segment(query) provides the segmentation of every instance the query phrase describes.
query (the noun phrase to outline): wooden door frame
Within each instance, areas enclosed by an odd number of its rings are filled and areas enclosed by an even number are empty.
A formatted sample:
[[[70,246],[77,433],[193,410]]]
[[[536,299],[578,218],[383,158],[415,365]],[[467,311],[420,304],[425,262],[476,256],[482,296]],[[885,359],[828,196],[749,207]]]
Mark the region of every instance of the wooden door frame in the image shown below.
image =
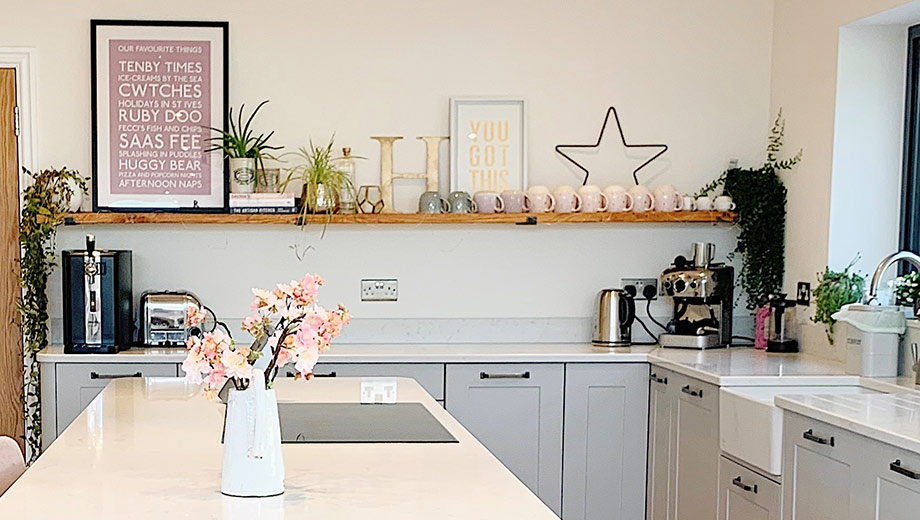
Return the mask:
[[[26,168],[33,172],[38,163],[37,152],[37,137],[35,129],[37,125],[36,96],[36,77],[35,73],[36,51],[30,48],[12,47],[0,47],[0,68],[15,70],[16,103],[19,113],[18,158],[20,169],[18,173],[20,200],[20,206],[22,190],[27,181],[20,168]],[[31,454],[26,443],[26,459],[30,460]],[[23,428],[25,432],[26,425],[24,421]]]
[[[0,68],[11,68],[16,70],[17,103],[19,107],[20,117],[19,154],[20,166],[34,171],[38,164],[37,143],[37,134],[35,130],[37,128],[36,93],[36,63],[37,53],[35,49],[22,47],[0,47]],[[24,180],[20,171],[20,188],[24,185]]]

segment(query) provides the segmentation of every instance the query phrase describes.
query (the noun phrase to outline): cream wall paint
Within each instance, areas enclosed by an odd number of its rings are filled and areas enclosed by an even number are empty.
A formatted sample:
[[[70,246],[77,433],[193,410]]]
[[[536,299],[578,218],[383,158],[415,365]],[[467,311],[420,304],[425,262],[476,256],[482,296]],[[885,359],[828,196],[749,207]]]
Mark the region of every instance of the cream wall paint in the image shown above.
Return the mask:
[[[582,0],[577,2],[472,0],[462,3],[403,0],[376,2],[370,0],[245,2],[240,0],[129,2],[114,0],[55,2],[2,0],[8,16],[0,20],[0,46],[29,46],[37,49],[39,163],[67,166],[90,172],[89,25],[90,18],[227,19],[231,25],[231,102],[235,105],[272,99],[261,118],[262,127],[277,129],[278,142],[290,147],[337,133],[337,142],[370,159],[359,165],[359,183],[376,182],[379,150],[370,135],[406,135],[396,149],[397,170],[422,170],[423,148],[413,137],[448,133],[448,100],[451,95],[523,95],[529,103],[529,159],[531,184],[575,184],[578,176],[554,154],[553,144],[594,140],[607,105],[617,105],[629,141],[669,143],[670,151],[650,169],[647,184],[671,183],[688,192],[717,175],[731,157],[748,164],[759,164],[769,123],[772,0],[702,0],[690,3],[673,0]],[[242,316],[246,288],[311,269],[328,275],[330,296],[354,305],[361,315],[379,318],[430,317],[589,317],[594,291],[627,276],[654,276],[695,239],[712,239],[723,253],[733,248],[734,234],[729,228],[651,226],[522,228],[333,228],[323,240],[287,228],[215,227],[63,229],[59,247],[79,246],[81,233],[94,230],[102,247],[132,247],[138,262],[138,290],[154,286],[191,288],[230,315]],[[365,276],[400,276],[401,301],[394,305],[357,304],[358,279]],[[616,165],[616,146],[586,160],[596,169],[593,182],[627,184],[630,172]],[[411,209],[420,187],[397,187],[400,210]],[[314,247],[306,262],[296,261],[287,245],[302,240]],[[58,316],[59,288],[51,285],[52,315]],[[447,145],[442,148],[442,189],[446,189]]]
[[[794,292],[796,282],[802,280],[815,283],[815,275],[824,268],[828,261],[829,228],[837,79],[839,27],[907,3],[902,0],[814,0],[806,2],[795,0],[775,0],[771,87],[771,105],[774,111],[782,107],[787,119],[786,142],[789,149],[805,148],[805,158],[799,167],[786,175],[785,181],[789,191],[788,199],[786,289]],[[806,349],[815,353],[841,359],[845,353],[838,347],[829,347],[822,328],[802,319],[802,343]]]
[[[873,270],[880,259],[898,248],[899,208],[902,152],[907,27],[900,25],[858,25],[842,27],[840,31],[830,212],[828,265],[835,270],[842,270],[859,254],[855,268],[865,273]]]

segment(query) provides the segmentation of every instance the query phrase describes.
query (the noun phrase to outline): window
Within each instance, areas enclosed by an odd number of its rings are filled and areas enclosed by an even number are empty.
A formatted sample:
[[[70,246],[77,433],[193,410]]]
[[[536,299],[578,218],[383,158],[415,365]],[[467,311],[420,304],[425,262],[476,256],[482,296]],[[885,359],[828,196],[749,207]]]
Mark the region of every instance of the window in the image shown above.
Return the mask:
[[[920,24],[909,28],[908,39],[906,100],[905,111],[903,164],[902,169],[902,187],[900,219],[900,249],[916,252],[920,252]]]

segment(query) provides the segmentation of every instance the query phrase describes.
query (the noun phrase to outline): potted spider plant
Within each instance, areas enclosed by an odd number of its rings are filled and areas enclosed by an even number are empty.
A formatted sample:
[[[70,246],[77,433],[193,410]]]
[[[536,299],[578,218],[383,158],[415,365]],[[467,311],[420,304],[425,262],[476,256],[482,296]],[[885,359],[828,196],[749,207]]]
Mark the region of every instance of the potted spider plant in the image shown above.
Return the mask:
[[[293,182],[298,181],[302,182],[301,211],[302,221],[306,221],[307,215],[321,213],[332,214],[338,209],[342,193],[351,193],[354,200],[354,185],[349,175],[337,166],[338,159],[332,157],[334,141],[334,135],[325,146],[316,147],[311,139],[308,146],[302,146],[294,154],[298,163],[287,169],[287,175],[282,185],[282,192]]]
[[[253,120],[261,108],[270,101],[266,100],[258,105],[243,123],[243,117],[245,105],[241,105],[235,121],[232,107],[228,118],[230,127],[228,131],[207,127],[218,135],[208,139],[213,144],[206,152],[221,150],[229,160],[231,193],[252,193],[258,181],[257,174],[259,170],[264,169],[263,160],[272,158],[271,151],[280,150],[282,147],[267,144],[274,132],[256,134],[252,127]]]

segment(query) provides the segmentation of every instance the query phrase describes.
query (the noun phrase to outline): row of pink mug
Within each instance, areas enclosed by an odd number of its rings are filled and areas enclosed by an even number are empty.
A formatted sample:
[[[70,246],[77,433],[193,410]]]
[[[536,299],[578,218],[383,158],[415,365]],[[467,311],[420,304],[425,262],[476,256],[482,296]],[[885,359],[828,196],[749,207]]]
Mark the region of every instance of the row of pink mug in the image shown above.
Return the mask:
[[[560,186],[551,191],[545,186],[531,186],[525,193],[519,190],[507,190],[499,193],[492,191],[479,191],[474,194],[475,210],[479,213],[518,213],[522,212],[539,213],[555,212],[560,213],[626,212],[711,210],[728,211],[734,210],[735,206],[730,197],[722,195],[713,199],[706,196],[695,199],[687,195],[681,195],[672,185],[662,185],[651,190],[641,184],[628,189],[614,185],[601,189],[594,185],[581,186],[577,190],[570,186]]]

